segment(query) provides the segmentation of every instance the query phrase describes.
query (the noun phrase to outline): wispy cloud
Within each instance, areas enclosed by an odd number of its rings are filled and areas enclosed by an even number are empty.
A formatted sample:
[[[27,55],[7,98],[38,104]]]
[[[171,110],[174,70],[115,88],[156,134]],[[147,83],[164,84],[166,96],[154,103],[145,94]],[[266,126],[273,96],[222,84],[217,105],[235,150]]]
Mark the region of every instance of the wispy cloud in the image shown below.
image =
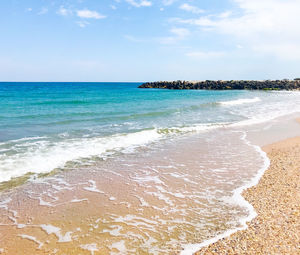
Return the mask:
[[[72,10],[68,9],[63,6],[60,6],[60,7],[57,12],[57,14],[64,16],[67,16],[72,14],[73,13]]]
[[[249,49],[260,54],[274,56],[281,59],[292,60],[300,59],[300,32],[299,28],[300,20],[300,0],[294,0],[233,0],[237,8],[235,13],[229,11],[192,19],[177,19],[177,23],[187,24],[199,27],[203,30],[232,37],[237,43],[241,43]]]
[[[41,8],[41,9],[38,13],[38,15],[43,15],[47,13],[48,13],[48,8],[45,7]]]
[[[86,9],[82,9],[84,10],[77,10],[76,13],[78,17],[88,19],[102,19],[106,18],[106,16],[98,13],[97,11],[93,11]]]
[[[205,11],[195,6],[193,6],[187,3],[185,3],[179,6],[181,7],[178,7],[182,10],[196,14],[202,13]]]
[[[172,5],[173,3],[177,1],[178,0],[164,0],[162,1],[163,5],[168,6]]]
[[[144,42],[147,40],[139,38],[129,35],[124,35],[124,38],[128,40],[129,41],[137,43]]]
[[[192,51],[194,52],[190,52],[186,53],[186,56],[197,59],[208,59],[222,57],[226,55],[226,53],[222,51]]]
[[[106,16],[101,14],[96,11],[93,11],[88,9],[76,10],[64,7],[65,6],[60,6],[56,13],[61,16],[73,16],[80,18],[80,20],[74,22],[80,27],[83,28],[84,28],[91,23],[85,20],[87,19],[102,19],[106,18]]]
[[[174,44],[185,39],[190,35],[190,31],[188,29],[184,28],[175,28],[177,27],[170,29],[171,36],[162,37],[157,40],[162,44]]]
[[[138,8],[141,7],[147,7],[152,6],[152,2],[148,0],[142,0],[138,1],[134,0],[126,0],[126,2],[133,6]]]
[[[78,27],[84,28],[91,23],[87,22],[88,21],[77,21],[76,23],[80,26]]]
[[[157,37],[141,38],[130,35],[124,35],[124,38],[128,40],[129,41],[137,43],[142,43],[147,42],[165,44],[175,44],[179,42],[180,41],[187,39],[190,34],[190,32],[189,30],[185,28],[173,27],[173,28],[169,30],[169,36],[159,37]]]

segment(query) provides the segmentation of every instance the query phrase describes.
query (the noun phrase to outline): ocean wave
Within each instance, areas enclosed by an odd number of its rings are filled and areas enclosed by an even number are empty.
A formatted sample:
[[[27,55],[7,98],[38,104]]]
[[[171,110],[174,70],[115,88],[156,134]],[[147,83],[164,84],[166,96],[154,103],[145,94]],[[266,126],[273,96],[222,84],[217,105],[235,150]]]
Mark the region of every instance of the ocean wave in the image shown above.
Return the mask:
[[[119,151],[125,148],[126,149],[144,145],[155,141],[161,138],[164,135],[158,133],[156,129],[144,130],[136,133],[118,134],[106,137],[81,138],[64,140],[57,142],[52,141],[48,139],[35,141],[33,138],[31,142],[27,140],[23,147],[23,151],[18,153],[8,154],[9,153],[0,154],[0,159],[1,163],[0,168],[0,182],[8,181],[12,178],[21,176],[29,172],[36,173],[46,173],[58,168],[63,168],[67,162],[80,159],[103,155],[105,152],[114,150]],[[11,150],[14,150],[16,146],[14,141],[11,145]],[[6,142],[5,148],[9,146],[9,142]],[[21,142],[18,146],[22,144]]]
[[[225,127],[231,124],[230,122],[222,122],[220,123],[204,123],[187,126],[177,127],[166,128],[162,128],[158,129],[158,133],[167,134],[178,134],[194,132],[199,132],[206,131],[222,127]]]
[[[91,102],[84,100],[63,100],[59,101],[51,100],[52,101],[48,101],[36,102],[32,103],[32,105],[70,105],[87,104],[91,104],[95,102]]]
[[[1,166],[0,164],[0,182],[8,181],[12,178],[22,176],[29,172],[34,173],[46,173],[58,168],[63,168],[67,162],[77,162],[84,161],[89,158],[96,157],[104,157],[105,153],[115,151],[130,152],[137,147],[146,145],[161,139],[186,133],[207,131],[228,125],[229,123],[204,123],[195,125],[178,127],[164,128],[156,128],[144,130],[133,133],[119,134],[103,137],[87,137],[57,140],[49,137],[38,137],[24,138],[17,140],[13,140],[3,143],[3,145],[8,153],[5,152],[0,155]]]
[[[261,101],[262,100],[258,97],[254,97],[255,98],[236,99],[238,100],[224,101],[218,103],[225,106],[231,106],[245,104],[253,103]]]

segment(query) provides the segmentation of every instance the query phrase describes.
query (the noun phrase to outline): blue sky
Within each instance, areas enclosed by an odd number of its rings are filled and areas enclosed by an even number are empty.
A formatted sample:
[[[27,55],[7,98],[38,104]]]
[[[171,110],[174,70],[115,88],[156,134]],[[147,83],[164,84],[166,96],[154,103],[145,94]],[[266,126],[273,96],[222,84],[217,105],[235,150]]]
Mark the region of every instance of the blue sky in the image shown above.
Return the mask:
[[[6,0],[0,2],[0,80],[5,81],[144,81],[184,79],[188,80],[225,79],[270,79],[293,78],[300,76],[300,0],[127,0]]]

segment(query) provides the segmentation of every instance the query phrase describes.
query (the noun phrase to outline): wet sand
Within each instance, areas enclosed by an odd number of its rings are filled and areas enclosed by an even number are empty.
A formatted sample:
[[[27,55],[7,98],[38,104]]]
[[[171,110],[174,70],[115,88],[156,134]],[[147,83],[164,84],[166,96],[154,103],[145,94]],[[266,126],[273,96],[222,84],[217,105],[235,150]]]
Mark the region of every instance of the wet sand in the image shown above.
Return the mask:
[[[201,249],[196,255],[205,254],[300,254],[300,137],[296,137],[263,147],[271,162],[271,164],[269,168],[261,179],[258,185],[247,190],[242,194],[253,206],[259,215],[249,223],[247,229],[236,233],[215,243]]]
[[[232,191],[251,179],[256,173],[263,161],[259,153],[240,138],[245,134],[231,130],[223,129],[205,133],[166,141],[140,151],[107,159],[82,168],[76,168],[71,171],[64,171],[57,175],[37,179],[13,190],[8,194],[3,194],[0,199],[0,250],[3,249],[1,254],[20,254],[24,255],[41,254],[83,254],[179,254],[183,246],[190,243],[198,243],[223,232],[227,229],[239,227],[238,217],[247,217],[248,211],[236,204],[228,203],[232,195]]]
[[[244,184],[240,180],[249,181],[255,175],[263,160],[255,161],[260,155],[239,138],[243,133],[223,129],[209,135],[205,134],[177,141],[175,147],[172,141],[151,150],[140,151],[139,158],[135,153],[97,163],[91,167],[64,172],[55,176],[39,179],[17,188],[12,194],[7,194],[7,201],[4,193],[0,205],[0,254],[87,254],[179,254],[185,244],[198,243],[222,233],[228,229],[240,227],[236,219],[247,215],[248,211],[240,206],[227,203],[226,198],[230,198],[233,190]],[[265,173],[258,186],[248,190],[242,194],[255,208],[259,216],[252,221],[248,230],[239,232],[202,250],[197,254],[299,254],[299,197],[300,137],[264,147],[271,160],[271,167]]]

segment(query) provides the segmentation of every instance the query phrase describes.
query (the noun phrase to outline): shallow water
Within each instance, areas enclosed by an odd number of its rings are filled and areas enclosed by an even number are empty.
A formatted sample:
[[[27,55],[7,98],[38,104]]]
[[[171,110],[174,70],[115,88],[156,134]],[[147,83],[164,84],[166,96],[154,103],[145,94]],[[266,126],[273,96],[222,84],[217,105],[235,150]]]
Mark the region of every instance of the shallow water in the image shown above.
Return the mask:
[[[181,133],[205,130],[217,127],[221,125],[234,125],[243,126],[266,121],[293,112],[300,111],[300,92],[220,91],[178,91],[147,89],[137,89],[138,83],[0,83],[0,182],[7,181],[14,177],[21,176],[29,172],[36,173],[47,173],[56,168],[64,168],[66,163],[84,161],[93,157],[103,157],[107,152],[111,153],[122,150],[144,145]]]
[[[36,254],[56,251],[55,254],[74,254],[87,247],[93,247],[95,254],[160,254],[178,254],[187,243],[198,243],[225,231],[226,229],[239,227],[238,218],[247,216],[248,212],[246,208],[242,208],[231,198],[235,189],[243,185],[255,175],[263,160],[257,152],[242,139],[243,132],[223,128],[216,130],[163,141],[149,148],[140,148],[136,152],[107,158],[105,161],[98,161],[91,165],[65,172],[55,176],[36,180],[6,197],[12,199],[2,206],[1,233],[7,233],[2,238],[5,249],[10,253],[15,251],[16,240],[19,247],[25,246],[32,248],[28,254],[37,248]],[[20,236],[10,244],[13,236]]]
[[[2,181],[31,172],[28,183],[0,194],[0,250],[6,254],[34,254],[178,254],[189,244],[198,244],[227,230],[241,227],[241,219],[249,216],[252,211],[235,193],[237,189],[248,184],[265,165],[265,157],[254,145],[264,136],[271,140],[282,130],[282,124],[277,126],[275,118],[300,111],[300,94],[296,92],[205,91],[138,90],[134,84],[90,84],[13,84],[0,84],[1,105],[0,122],[0,177]],[[55,170],[52,175],[39,177],[37,173],[48,173]]]

